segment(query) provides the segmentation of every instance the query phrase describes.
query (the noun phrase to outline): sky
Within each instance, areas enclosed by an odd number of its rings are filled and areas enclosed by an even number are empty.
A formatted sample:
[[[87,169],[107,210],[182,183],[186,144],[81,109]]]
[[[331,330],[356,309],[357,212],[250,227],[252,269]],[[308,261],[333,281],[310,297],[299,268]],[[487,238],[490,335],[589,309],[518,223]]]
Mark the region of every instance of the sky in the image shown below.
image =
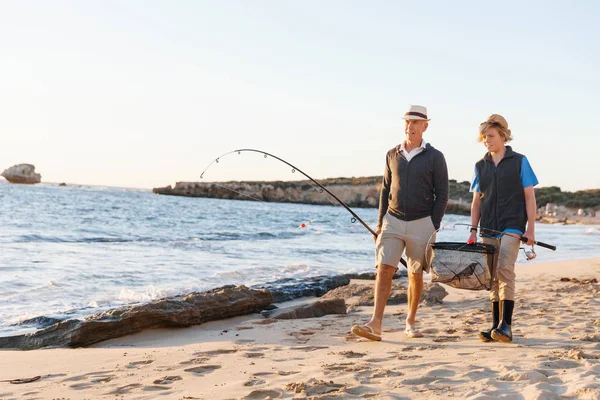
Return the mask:
[[[240,148],[256,148],[279,156],[316,178],[382,175],[387,151],[404,140],[403,116],[409,104],[426,105],[431,121],[424,138],[445,155],[451,180],[471,180],[474,164],[486,151],[477,141],[478,127],[491,113],[504,115],[513,133],[513,149],[527,156],[542,186],[559,186],[565,191],[600,188],[600,128],[595,119],[600,109],[600,25],[600,3],[592,1],[561,2],[401,1],[121,1],[46,1],[0,0],[0,170],[18,163],[33,163],[44,181],[145,188],[165,186],[180,181],[199,181],[203,169],[219,155]],[[204,181],[241,180],[299,180],[284,164],[253,154],[231,155],[212,165],[204,176]]]

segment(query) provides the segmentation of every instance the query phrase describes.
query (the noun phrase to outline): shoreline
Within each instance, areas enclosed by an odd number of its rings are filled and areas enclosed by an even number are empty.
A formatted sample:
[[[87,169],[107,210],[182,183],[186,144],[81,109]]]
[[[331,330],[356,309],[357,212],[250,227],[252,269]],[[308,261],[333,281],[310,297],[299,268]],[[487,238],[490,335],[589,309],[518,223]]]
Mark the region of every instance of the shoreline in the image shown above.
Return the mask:
[[[42,376],[38,381],[20,385],[0,383],[0,399],[30,397],[114,398],[119,395],[134,399],[230,398],[258,399],[275,398],[354,398],[375,397],[395,399],[404,398],[446,398],[451,396],[470,399],[496,398],[504,396],[544,399],[565,397],[595,399],[600,396],[600,320],[596,310],[600,305],[600,284],[579,282],[572,279],[600,278],[600,257],[587,260],[517,265],[517,303],[513,325],[515,339],[512,344],[483,343],[476,339],[477,330],[489,325],[487,292],[472,292],[445,287],[449,293],[442,305],[420,306],[417,323],[426,337],[408,340],[403,333],[406,304],[388,306],[384,316],[383,342],[368,342],[349,334],[351,324],[367,322],[373,307],[360,306],[343,315],[328,315],[318,318],[271,321],[256,313],[187,328],[151,330],[97,344],[89,348],[21,351],[4,350],[0,359],[0,380]],[[302,298],[283,305],[311,302],[314,298]]]
[[[350,273],[340,273],[333,275],[320,275],[304,279],[296,278],[283,278],[279,280],[248,286],[250,290],[258,290],[265,289],[273,295],[273,304],[281,304],[299,299],[318,298],[339,287],[347,286],[351,281],[375,281],[375,272],[374,272]],[[108,313],[118,310],[147,305],[160,301],[164,301],[169,299],[196,294],[203,294],[228,287],[233,285],[213,287],[201,292],[186,292],[149,301],[132,303],[127,305],[103,310],[82,319],[59,318],[55,316],[39,315],[11,326],[18,327],[11,335],[0,335],[0,338],[6,338],[34,334],[50,327],[58,323],[69,321],[83,321],[96,315]],[[545,264],[565,263],[564,259],[544,262],[537,261],[531,262],[521,262],[516,264],[517,268]],[[393,280],[407,279],[406,268],[399,268]],[[596,259],[584,256],[569,259],[573,262],[585,262]],[[430,281],[429,274],[424,274],[425,283]],[[228,318],[224,317],[223,319],[216,319],[217,322]]]

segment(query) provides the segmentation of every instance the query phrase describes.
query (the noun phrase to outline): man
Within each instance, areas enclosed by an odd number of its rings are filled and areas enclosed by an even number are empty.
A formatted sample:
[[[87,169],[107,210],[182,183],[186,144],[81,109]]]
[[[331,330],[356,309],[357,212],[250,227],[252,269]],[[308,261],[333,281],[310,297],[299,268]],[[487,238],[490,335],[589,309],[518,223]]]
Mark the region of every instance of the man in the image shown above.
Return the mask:
[[[423,135],[428,127],[427,109],[423,106],[411,105],[403,118],[405,122],[405,141],[388,152],[386,158],[386,164],[380,198],[378,222],[376,232],[376,258],[377,272],[375,285],[374,310],[372,317],[367,324],[352,326],[352,333],[371,340],[381,340],[382,320],[386,303],[391,291],[393,276],[397,270],[402,254],[406,250],[408,265],[409,286],[408,291],[408,308],[405,333],[408,337],[423,337],[414,324],[423,288],[423,272],[427,244],[430,238],[440,226],[448,201],[448,177],[447,166],[443,154],[424,140]]]
[[[534,186],[538,184],[538,180],[526,157],[505,144],[513,139],[512,133],[505,118],[497,114],[493,114],[484,122],[480,124],[478,141],[483,143],[488,151],[481,160],[476,163],[472,185],[473,199],[471,207],[471,233],[467,243],[472,243],[476,241],[477,228],[479,224],[484,243],[498,245],[498,252],[496,256],[497,270],[490,294],[492,319],[492,328],[478,333],[481,341],[488,342],[495,341],[512,342],[512,321],[515,293],[515,264],[518,254],[522,237],[526,245],[532,245],[535,240],[535,221],[537,208],[534,190]],[[505,233],[498,236],[491,230]]]

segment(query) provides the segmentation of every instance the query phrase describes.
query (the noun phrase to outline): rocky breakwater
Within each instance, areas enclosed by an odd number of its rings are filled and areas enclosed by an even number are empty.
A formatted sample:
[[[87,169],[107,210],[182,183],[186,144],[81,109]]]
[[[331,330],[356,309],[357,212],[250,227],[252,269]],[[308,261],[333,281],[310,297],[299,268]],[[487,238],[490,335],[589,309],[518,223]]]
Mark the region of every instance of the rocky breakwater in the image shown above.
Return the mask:
[[[83,320],[67,320],[59,322],[34,333],[0,338],[0,349],[14,348],[28,350],[50,347],[84,347],[106,340],[139,332],[145,329],[175,327],[186,327],[203,323],[262,311],[273,302],[273,295],[267,290],[254,290],[241,286],[225,286],[208,292],[194,293],[161,299],[150,303],[115,309],[99,313]]]
[[[11,183],[22,184],[36,184],[41,182],[41,175],[35,172],[35,166],[31,164],[18,164],[4,170],[0,175],[4,177],[5,179]]]
[[[155,194],[226,199],[249,200],[257,199],[261,201],[312,204],[330,205],[331,197],[320,192],[318,186],[307,180],[302,181],[267,181],[245,182],[234,181],[230,182],[176,182],[174,189],[170,186],[152,189]],[[356,207],[378,207],[379,193],[381,185],[381,177],[367,177],[365,178],[336,178],[323,180],[319,182],[348,205]]]
[[[248,200],[259,200],[267,202],[297,203],[323,205],[330,205],[335,201],[325,193],[321,193],[320,188],[308,180],[301,181],[259,181],[201,182],[177,182],[174,187],[170,186],[152,189],[154,193],[164,195],[225,199]],[[333,178],[321,180],[320,183],[346,204],[351,207],[377,208],[379,204],[379,199],[381,187],[381,177],[377,176],[370,177],[350,178]],[[448,205],[447,213],[451,213],[469,215],[471,202],[451,199]]]

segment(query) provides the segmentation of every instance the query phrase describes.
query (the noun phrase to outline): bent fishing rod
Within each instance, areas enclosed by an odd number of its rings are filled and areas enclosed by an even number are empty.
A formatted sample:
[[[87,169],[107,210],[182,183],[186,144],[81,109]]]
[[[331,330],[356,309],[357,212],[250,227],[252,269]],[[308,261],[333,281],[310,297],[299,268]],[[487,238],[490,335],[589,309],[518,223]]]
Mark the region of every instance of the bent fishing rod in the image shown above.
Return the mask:
[[[201,173],[200,178],[203,179],[205,172],[215,163],[219,163],[220,159],[230,154],[236,153],[240,154],[243,152],[253,152],[261,154],[266,158],[269,157],[273,158],[287,165],[292,168],[292,173],[298,172],[307,178],[319,187],[319,192],[323,194],[323,190],[332,197],[354,217],[350,221],[354,223],[358,221],[375,237],[377,237],[376,232],[367,224],[345,203],[320,183],[298,168],[290,163],[272,154],[260,150],[252,149],[238,149],[225,153],[211,162]],[[406,268],[407,266],[406,261],[401,258],[401,262]]]
[[[485,232],[490,232],[496,234],[505,235],[513,237],[518,239],[524,243],[527,243],[527,237],[520,235],[516,233],[507,232],[503,232],[487,228],[478,227],[468,224],[456,223],[455,226],[466,226],[474,228],[478,228],[480,232],[480,235],[487,233]],[[558,247],[542,242],[538,241],[534,241],[533,244],[542,247],[555,251]]]

